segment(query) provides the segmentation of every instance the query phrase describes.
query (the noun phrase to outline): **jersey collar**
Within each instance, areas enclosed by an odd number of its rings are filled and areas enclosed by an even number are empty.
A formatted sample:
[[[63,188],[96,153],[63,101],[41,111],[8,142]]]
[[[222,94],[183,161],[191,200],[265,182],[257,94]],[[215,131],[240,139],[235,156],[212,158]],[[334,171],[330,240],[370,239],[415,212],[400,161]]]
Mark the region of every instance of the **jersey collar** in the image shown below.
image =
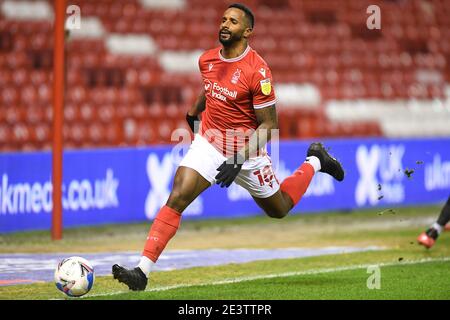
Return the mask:
[[[224,58],[221,53],[221,49],[219,49],[219,57],[222,61],[227,62],[235,62],[240,60],[244,58],[250,50],[251,49],[249,45],[247,45],[247,47],[241,55],[237,57],[228,59]]]

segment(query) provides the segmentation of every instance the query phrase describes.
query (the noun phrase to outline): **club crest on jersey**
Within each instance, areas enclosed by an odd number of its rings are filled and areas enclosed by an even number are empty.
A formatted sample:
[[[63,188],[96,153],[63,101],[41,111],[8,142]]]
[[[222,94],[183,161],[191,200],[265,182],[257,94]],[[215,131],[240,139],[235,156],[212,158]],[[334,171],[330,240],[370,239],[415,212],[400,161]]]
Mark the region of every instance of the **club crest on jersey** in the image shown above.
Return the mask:
[[[236,69],[236,71],[235,71],[231,80],[231,81],[233,84],[237,84],[239,80],[241,71],[240,69]]]
[[[260,82],[262,93],[265,95],[269,95],[271,92],[271,84],[270,79],[263,79],[265,80],[261,80]]]

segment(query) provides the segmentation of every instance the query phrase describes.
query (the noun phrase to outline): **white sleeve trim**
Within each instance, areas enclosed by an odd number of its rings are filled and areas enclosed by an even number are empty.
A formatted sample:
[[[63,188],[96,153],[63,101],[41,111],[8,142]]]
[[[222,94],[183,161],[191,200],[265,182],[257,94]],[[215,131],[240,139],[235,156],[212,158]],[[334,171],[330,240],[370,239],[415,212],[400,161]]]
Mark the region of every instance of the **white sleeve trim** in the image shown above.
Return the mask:
[[[267,107],[276,103],[276,99],[273,100],[262,104],[252,106],[254,107],[254,109],[258,109],[262,108]]]

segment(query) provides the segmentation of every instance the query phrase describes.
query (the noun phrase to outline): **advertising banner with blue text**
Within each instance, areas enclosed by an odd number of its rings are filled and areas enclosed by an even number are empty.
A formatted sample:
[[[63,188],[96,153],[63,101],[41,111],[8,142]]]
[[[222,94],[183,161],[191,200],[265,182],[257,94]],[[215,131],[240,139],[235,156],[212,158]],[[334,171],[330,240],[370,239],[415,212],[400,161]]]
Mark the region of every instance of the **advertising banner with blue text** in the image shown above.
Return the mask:
[[[330,152],[343,163],[346,174],[344,182],[337,182],[324,173],[316,174],[306,194],[292,212],[317,212],[333,210],[351,210],[376,207],[385,208],[401,206],[442,203],[450,194],[450,138],[416,139],[380,139],[346,139],[324,141]],[[125,148],[66,151],[64,155],[63,178],[63,217],[64,227],[70,227],[114,223],[128,223],[152,220],[169,195],[177,166],[188,146],[154,146],[143,148]],[[30,153],[0,153],[0,233],[30,230],[50,229],[52,205],[51,156],[49,152]],[[184,219],[197,218],[227,218],[263,214],[247,191],[233,183],[228,189],[213,186],[200,195],[183,213]],[[280,182],[294,171],[304,160],[310,141],[283,141],[270,147],[275,173]]]

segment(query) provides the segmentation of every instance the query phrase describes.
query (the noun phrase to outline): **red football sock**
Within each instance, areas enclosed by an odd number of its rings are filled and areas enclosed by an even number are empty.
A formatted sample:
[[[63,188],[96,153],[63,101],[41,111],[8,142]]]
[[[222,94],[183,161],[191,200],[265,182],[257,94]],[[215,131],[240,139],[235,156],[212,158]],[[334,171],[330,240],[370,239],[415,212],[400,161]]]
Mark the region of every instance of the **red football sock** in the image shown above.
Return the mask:
[[[169,241],[176,233],[180,224],[181,218],[181,214],[175,210],[167,206],[163,206],[155,218],[148,235],[146,243],[142,255],[147,257],[155,263]]]
[[[311,164],[307,163],[303,163],[292,175],[288,177],[282,182],[280,187],[281,191],[288,194],[295,206],[300,200],[303,195],[306,191],[313,177],[315,172],[314,168]]]

